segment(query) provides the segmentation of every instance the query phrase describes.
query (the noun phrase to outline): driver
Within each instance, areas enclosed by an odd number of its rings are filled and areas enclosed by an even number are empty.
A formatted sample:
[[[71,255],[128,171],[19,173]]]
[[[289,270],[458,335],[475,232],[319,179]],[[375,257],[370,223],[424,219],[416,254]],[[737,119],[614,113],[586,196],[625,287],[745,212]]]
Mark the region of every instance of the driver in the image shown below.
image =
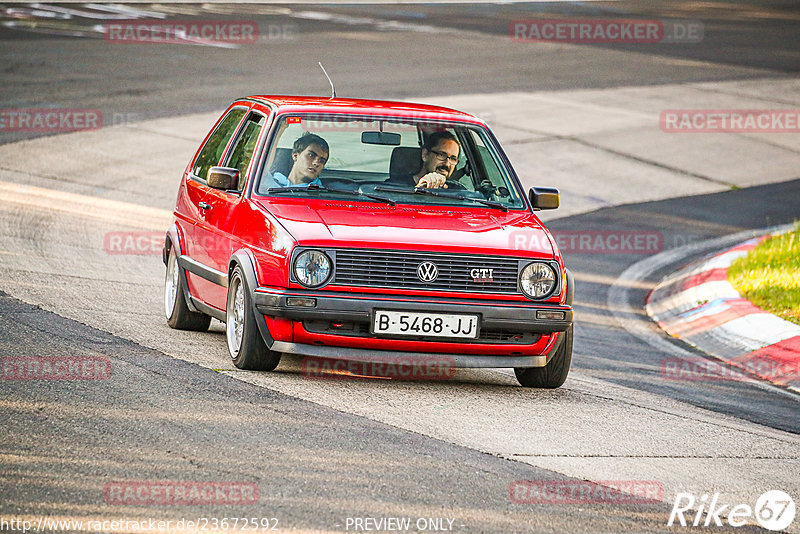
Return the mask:
[[[420,169],[417,173],[388,179],[387,183],[412,187],[447,188],[446,180],[450,177],[458,164],[460,151],[460,143],[454,135],[447,131],[438,131],[428,136],[421,150],[421,160],[422,164]]]

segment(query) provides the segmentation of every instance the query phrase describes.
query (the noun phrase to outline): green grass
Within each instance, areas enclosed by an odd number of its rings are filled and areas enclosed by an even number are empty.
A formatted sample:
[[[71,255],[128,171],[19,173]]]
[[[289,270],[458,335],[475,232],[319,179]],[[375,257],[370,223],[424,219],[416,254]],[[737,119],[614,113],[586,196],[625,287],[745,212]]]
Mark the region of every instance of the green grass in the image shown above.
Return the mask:
[[[728,271],[728,280],[741,295],[763,309],[794,323],[800,324],[800,224],[793,231],[767,240],[748,253],[746,257],[735,260]]]

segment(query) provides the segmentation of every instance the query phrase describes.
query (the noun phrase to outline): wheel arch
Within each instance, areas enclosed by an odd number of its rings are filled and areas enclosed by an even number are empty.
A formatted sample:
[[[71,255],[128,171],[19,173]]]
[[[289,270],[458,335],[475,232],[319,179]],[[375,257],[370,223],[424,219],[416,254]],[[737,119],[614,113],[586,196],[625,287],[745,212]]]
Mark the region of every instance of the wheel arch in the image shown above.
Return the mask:
[[[574,293],[574,289],[575,285],[574,278],[570,270],[565,268],[566,274],[566,285],[567,283],[566,293],[565,304],[571,306],[573,305]]]
[[[573,306],[574,292],[574,287],[575,285],[574,278],[570,270],[565,268],[566,276],[566,289],[565,304],[569,306]],[[568,334],[565,332],[556,333],[557,337],[555,342],[550,351],[546,355],[548,364],[552,358],[560,348]]]
[[[267,347],[271,348],[274,343],[274,340],[267,327],[265,317],[256,309],[253,294],[254,290],[259,287],[255,269],[255,260],[252,254],[249,250],[243,248],[238,250],[232,254],[228,264],[228,279],[230,280],[234,270],[238,265],[244,277],[245,289],[249,295],[249,299],[255,316],[259,331]]]
[[[174,246],[176,250],[176,260],[183,256],[181,242],[181,233],[177,224],[173,223],[168,230],[165,237],[165,243],[162,252],[162,260],[166,267],[168,262],[169,254]],[[195,305],[188,286],[188,282],[185,269],[180,266],[180,261],[176,261],[176,266],[179,271],[180,282],[184,292],[184,297],[189,310],[196,313],[201,311]]]

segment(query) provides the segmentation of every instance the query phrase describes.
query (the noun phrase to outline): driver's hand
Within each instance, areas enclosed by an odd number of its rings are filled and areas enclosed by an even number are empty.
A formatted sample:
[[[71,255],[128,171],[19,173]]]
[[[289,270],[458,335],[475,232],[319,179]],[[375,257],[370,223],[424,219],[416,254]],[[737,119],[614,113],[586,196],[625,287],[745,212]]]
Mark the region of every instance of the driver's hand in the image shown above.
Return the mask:
[[[445,176],[436,172],[432,172],[423,176],[417,183],[416,187],[441,188],[447,188]]]

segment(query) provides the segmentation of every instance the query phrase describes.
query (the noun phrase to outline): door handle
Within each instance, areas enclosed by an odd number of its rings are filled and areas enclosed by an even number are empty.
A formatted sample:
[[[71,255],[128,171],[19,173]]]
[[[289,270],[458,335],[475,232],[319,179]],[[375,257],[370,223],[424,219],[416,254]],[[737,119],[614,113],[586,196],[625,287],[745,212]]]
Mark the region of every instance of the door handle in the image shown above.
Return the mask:
[[[198,205],[199,208],[203,210],[207,210],[211,208],[211,205],[205,202],[199,202]]]

